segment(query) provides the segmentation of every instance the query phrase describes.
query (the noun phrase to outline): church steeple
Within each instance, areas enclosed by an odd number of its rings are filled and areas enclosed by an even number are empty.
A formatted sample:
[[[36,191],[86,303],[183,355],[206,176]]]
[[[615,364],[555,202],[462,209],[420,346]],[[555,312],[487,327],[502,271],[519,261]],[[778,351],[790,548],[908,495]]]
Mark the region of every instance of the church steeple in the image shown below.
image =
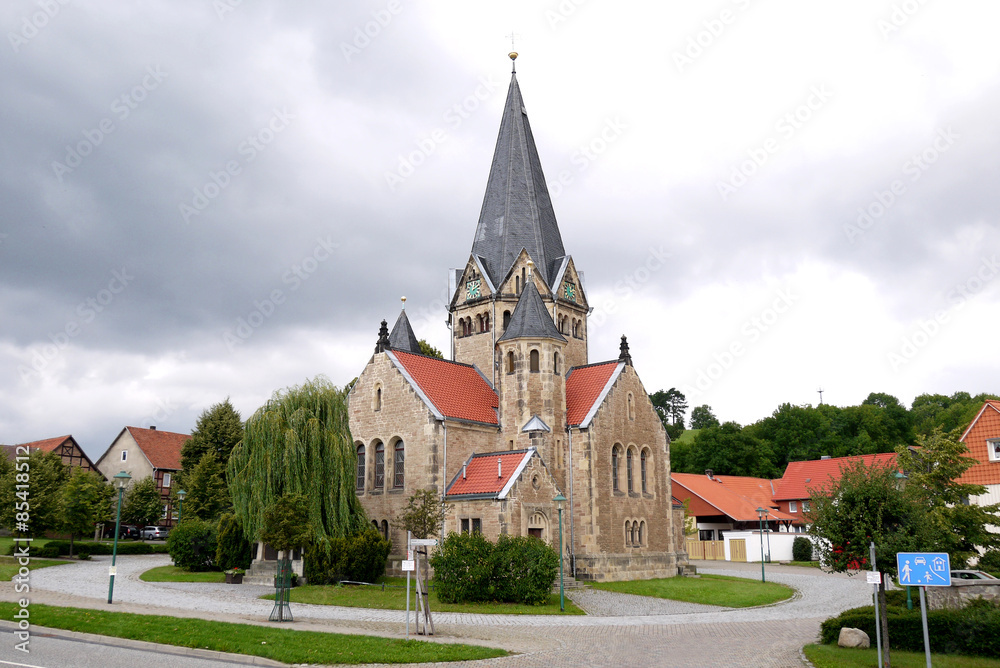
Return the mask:
[[[388,337],[389,344],[392,350],[395,350],[421,354],[419,343],[407,317],[404,308],[401,312],[392,330]]]
[[[499,285],[521,252],[524,248],[535,263],[540,276],[547,285],[551,286],[565,251],[516,77],[513,72],[472,250],[472,254],[480,257],[494,284]]]

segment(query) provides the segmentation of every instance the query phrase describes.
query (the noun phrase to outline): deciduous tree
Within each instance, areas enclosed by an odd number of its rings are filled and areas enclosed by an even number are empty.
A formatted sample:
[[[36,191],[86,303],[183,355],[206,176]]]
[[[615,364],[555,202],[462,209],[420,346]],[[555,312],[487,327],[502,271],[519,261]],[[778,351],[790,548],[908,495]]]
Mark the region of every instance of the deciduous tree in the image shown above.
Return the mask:
[[[702,405],[692,409],[691,413],[690,426],[691,429],[701,429],[711,427],[716,427],[720,425],[718,418],[714,414],[709,405]]]
[[[191,437],[182,448],[182,466],[185,473],[194,469],[201,461],[205,453],[210,452],[214,454],[224,470],[232,451],[243,437],[243,427],[240,415],[227,398],[223,402],[216,404],[202,413],[199,417]]]
[[[122,511],[122,520],[142,527],[155,524],[162,516],[164,502],[154,480],[150,475],[138,481],[132,481],[131,485],[125,492]]]

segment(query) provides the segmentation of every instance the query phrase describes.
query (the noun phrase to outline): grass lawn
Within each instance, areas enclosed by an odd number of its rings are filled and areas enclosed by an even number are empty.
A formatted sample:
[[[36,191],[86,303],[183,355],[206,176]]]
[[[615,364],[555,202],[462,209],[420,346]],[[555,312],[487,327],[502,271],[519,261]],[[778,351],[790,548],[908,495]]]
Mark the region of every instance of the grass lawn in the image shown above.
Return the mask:
[[[785,585],[771,582],[763,583],[751,579],[714,575],[702,575],[698,578],[678,577],[632,581],[592,583],[594,588],[624,593],[696,603],[740,608],[770,604],[785,600],[793,596],[795,590]]]
[[[14,541],[13,537],[8,536],[0,537],[0,555],[8,555],[10,548]],[[36,539],[29,543],[31,549],[35,549],[45,545],[48,541],[48,539]],[[20,542],[19,547],[24,544]]]
[[[208,583],[225,583],[225,574],[222,572],[191,572],[183,568],[171,565],[167,566],[155,567],[144,572],[140,575],[140,579],[147,582],[185,582]]]
[[[393,610],[406,610],[405,578],[386,578],[386,584],[396,586],[383,590],[379,586],[357,585],[309,585],[293,588],[291,592],[291,602]],[[539,606],[508,603],[487,603],[447,604],[439,602],[436,592],[432,592],[430,603],[432,612],[459,612],[485,614],[584,615],[584,611],[565,598],[565,612],[560,611],[558,594],[551,595],[548,604]],[[410,610],[416,609],[415,583],[411,581]],[[273,593],[262,598],[274,599]]]
[[[821,565],[819,561],[791,561],[781,565],[787,565],[805,567],[817,568],[821,568]]]
[[[5,581],[9,581],[19,572],[20,566],[15,557],[5,556],[0,556],[0,580]],[[45,567],[65,564],[73,562],[67,560],[47,559],[36,559],[32,558],[28,567],[32,570]]]
[[[180,618],[31,604],[30,609],[30,622],[35,625],[171,645],[258,656],[290,664],[306,663],[315,664],[411,663],[420,662],[467,661],[508,655],[504,650],[469,645],[436,643],[416,640],[400,640],[369,636],[349,635],[285,629],[275,626],[261,626]],[[10,620],[17,608],[15,603],[0,603],[0,616]]]
[[[805,646],[804,651],[808,659],[818,668],[875,668],[878,664],[877,649],[856,649],[842,648],[835,645],[822,645],[812,644]],[[1000,660],[956,655],[932,654],[932,663],[935,668],[1000,668]],[[891,650],[891,657],[894,668],[924,668],[926,664],[925,653],[908,652],[897,650]]]

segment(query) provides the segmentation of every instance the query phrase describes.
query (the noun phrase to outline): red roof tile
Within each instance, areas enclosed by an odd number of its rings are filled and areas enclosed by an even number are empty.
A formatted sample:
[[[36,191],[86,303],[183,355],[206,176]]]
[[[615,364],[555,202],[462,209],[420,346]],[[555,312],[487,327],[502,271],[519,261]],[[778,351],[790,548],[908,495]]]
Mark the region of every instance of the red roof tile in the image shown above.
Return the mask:
[[[503,490],[513,475],[521,470],[521,464],[535,454],[534,450],[525,450],[494,453],[485,453],[473,455],[465,465],[465,476],[460,472],[448,490],[446,496],[453,496],[475,494],[488,494],[497,495]],[[498,476],[498,459],[500,463]]]
[[[71,435],[64,436],[41,440],[29,443],[19,444],[23,447],[35,448],[44,452],[51,452],[61,445],[67,440],[72,438]]]
[[[158,430],[133,427],[126,427],[139,447],[143,452],[154,468],[168,470],[181,470],[181,450],[184,444],[192,436]]]
[[[965,484],[991,485],[1000,484],[1000,461],[991,461],[989,455],[989,448],[988,439],[1000,438],[1000,401],[987,401],[961,438],[969,450],[968,456],[976,459],[979,463],[972,466],[960,477],[959,482]]]
[[[620,363],[613,361],[572,368],[566,381],[566,399],[567,415],[566,419],[568,425],[578,425],[582,423],[600,397],[608,381]]]
[[[732,476],[715,476],[711,479],[702,474],[671,473],[671,479],[674,485],[673,495],[679,498],[692,498],[691,509],[693,514],[698,514],[695,509],[704,514],[710,514],[704,510],[710,508],[716,510],[712,514],[725,515],[736,521],[758,521],[757,507],[768,508],[770,520],[793,522],[797,520],[795,516],[776,510],[770,497],[771,481],[764,479],[748,478]]]
[[[783,476],[777,483],[773,497],[775,501],[811,499],[812,495],[808,490],[819,490],[840,479],[842,467],[859,460],[869,467],[895,465],[896,461],[896,453],[884,453],[880,454],[844,457],[796,462],[789,462]]]
[[[497,425],[498,396],[485,379],[473,366],[401,351],[391,352],[439,412],[447,417]]]

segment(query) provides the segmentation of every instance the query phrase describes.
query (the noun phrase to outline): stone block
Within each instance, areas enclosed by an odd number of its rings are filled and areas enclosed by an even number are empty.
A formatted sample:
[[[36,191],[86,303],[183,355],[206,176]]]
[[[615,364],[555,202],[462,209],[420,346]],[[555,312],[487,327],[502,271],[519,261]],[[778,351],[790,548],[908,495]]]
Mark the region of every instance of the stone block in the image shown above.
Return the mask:
[[[859,629],[847,627],[843,627],[840,632],[838,640],[838,646],[848,648],[870,648],[870,638],[865,632]]]

